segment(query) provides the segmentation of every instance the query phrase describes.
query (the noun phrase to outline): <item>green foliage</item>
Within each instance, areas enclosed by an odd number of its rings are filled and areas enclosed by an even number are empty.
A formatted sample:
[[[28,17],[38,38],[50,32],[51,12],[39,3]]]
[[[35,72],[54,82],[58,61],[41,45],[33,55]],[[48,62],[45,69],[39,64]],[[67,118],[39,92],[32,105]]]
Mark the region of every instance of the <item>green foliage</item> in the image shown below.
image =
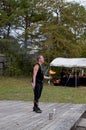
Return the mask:
[[[36,47],[38,51],[37,54],[42,53],[44,56],[46,60],[46,64],[49,64],[52,59],[56,57],[86,57],[86,44],[85,46],[86,40],[86,26],[86,9],[82,6],[76,3],[66,3],[62,0],[33,0],[34,1],[28,0],[1,0],[0,3],[0,53],[5,54],[5,56],[9,57],[9,65],[7,62],[5,63],[6,67],[6,74],[13,75],[20,75],[20,74],[24,75],[29,75],[31,72],[32,67],[34,60],[33,61],[34,57],[33,58],[29,55],[31,55],[31,50],[34,51]],[[17,34],[13,36],[11,34],[13,30]],[[18,29],[21,30],[21,33],[17,33]]]
[[[17,55],[16,51],[17,53],[20,49],[20,45],[17,43],[16,39],[11,38],[9,39],[0,39],[0,53],[3,53],[8,55],[9,54],[13,55]]]
[[[80,44],[81,48],[82,48],[81,57],[85,57],[86,59],[86,44]]]
[[[4,65],[4,71],[3,75],[14,76],[24,75],[23,74],[24,70],[26,72],[28,71],[21,69],[25,66],[23,65],[22,67],[21,62],[25,61],[24,60],[24,54],[22,50],[21,50],[19,45],[16,41],[15,39],[0,39],[0,53],[5,54]],[[23,59],[22,57],[23,55]]]
[[[53,58],[60,57],[81,57],[83,51],[79,43],[83,40],[82,37],[84,38],[85,28],[86,18],[82,16],[85,16],[86,12],[85,8],[81,6],[78,4],[73,4],[69,3],[67,4],[63,4],[63,6],[59,6],[55,7],[59,12],[57,12],[57,16],[52,19],[52,23],[51,21],[45,24],[44,25],[41,29],[42,33],[45,34],[46,40],[42,44],[41,50],[40,50],[42,54],[44,54],[49,64]],[[58,13],[59,13],[59,17],[58,18]]]
[[[17,76],[18,76],[22,75],[22,73],[20,69],[17,68],[19,67],[12,66],[8,66],[10,67],[6,68],[3,74],[5,76],[12,76],[10,77],[14,76],[12,77]]]
[[[9,38],[10,36],[10,34],[11,28],[15,28],[17,23],[16,14],[17,16],[16,12],[17,6],[17,1],[13,0],[5,0],[7,1],[1,0],[0,3],[0,26],[2,29],[1,28],[1,33],[2,37]]]

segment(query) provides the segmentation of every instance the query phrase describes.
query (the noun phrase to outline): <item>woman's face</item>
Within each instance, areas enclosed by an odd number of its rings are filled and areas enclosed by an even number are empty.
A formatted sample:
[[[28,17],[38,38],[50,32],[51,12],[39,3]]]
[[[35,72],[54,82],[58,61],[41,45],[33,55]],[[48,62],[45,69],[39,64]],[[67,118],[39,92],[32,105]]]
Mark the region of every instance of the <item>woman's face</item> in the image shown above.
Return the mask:
[[[44,57],[42,56],[40,56],[39,60],[43,65],[44,61]]]

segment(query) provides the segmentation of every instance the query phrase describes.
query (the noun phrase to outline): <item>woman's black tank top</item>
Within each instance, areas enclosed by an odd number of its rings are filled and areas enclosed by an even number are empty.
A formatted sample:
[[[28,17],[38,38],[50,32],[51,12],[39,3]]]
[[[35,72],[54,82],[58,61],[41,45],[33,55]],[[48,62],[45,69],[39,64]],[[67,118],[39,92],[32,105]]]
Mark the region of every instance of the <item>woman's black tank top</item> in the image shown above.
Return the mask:
[[[36,77],[36,81],[38,81],[43,82],[44,76],[43,71],[39,63],[35,63],[39,65],[39,67]]]

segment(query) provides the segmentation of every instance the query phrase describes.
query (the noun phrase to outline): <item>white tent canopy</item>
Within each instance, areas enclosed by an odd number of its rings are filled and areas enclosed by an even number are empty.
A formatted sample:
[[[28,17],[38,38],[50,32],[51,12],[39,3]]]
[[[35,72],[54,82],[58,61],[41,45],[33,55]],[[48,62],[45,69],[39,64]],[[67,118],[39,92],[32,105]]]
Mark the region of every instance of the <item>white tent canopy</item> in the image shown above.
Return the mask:
[[[79,67],[86,68],[86,58],[55,58],[50,64],[50,66],[54,66],[65,67]]]

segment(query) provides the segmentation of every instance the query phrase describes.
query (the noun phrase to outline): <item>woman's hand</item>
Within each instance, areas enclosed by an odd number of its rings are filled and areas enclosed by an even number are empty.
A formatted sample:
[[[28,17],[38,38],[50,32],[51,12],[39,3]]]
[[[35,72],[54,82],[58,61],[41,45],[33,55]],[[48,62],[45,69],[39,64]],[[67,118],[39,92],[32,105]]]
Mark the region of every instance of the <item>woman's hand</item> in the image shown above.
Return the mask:
[[[44,78],[49,80],[52,79],[52,76],[44,76]]]
[[[35,83],[32,82],[32,88],[35,89]]]

